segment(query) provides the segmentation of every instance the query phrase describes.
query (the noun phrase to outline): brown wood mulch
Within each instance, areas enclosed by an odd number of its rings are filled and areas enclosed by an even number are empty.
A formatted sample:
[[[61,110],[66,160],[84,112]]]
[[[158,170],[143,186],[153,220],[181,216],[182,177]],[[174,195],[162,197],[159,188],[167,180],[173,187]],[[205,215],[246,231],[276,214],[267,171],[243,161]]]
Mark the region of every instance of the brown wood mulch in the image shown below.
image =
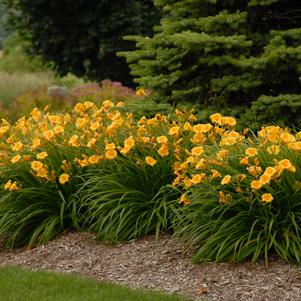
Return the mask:
[[[232,264],[228,263],[218,264],[204,264],[196,265],[191,263],[191,255],[183,246],[168,235],[162,236],[157,242],[153,236],[148,236],[138,240],[115,246],[100,243],[95,241],[92,234],[70,232],[44,245],[31,249],[24,248],[11,250],[0,249],[0,266],[19,266],[35,270],[40,269],[66,273],[74,273],[116,283],[121,283],[134,288],[140,287],[158,290],[170,293],[182,294],[196,300],[225,300],[229,301],[242,300],[270,301],[301,300],[301,267],[290,265],[278,259],[273,259],[268,268],[261,262],[254,265],[248,263]]]

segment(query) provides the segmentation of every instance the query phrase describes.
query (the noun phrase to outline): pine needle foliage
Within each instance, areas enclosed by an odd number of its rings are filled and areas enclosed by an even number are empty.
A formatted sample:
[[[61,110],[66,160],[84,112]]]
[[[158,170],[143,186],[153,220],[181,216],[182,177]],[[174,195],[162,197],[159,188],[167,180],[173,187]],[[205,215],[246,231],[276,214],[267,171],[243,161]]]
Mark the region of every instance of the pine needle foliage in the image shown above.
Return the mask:
[[[300,113],[301,95],[300,75],[301,71],[301,13],[298,1],[280,0],[251,0],[247,1],[213,0],[158,0],[154,3],[164,12],[160,25],[155,27],[155,34],[151,37],[132,36],[126,38],[136,41],[136,50],[120,53],[129,63],[136,82],[141,86],[147,87],[153,90],[152,96],[157,102],[167,101],[171,103],[178,103],[184,100],[200,104],[204,107],[211,105],[218,109],[241,106],[240,115],[246,109],[244,118],[248,119],[251,109],[256,116],[266,109],[269,110],[260,116],[263,123],[277,118],[285,123],[288,117]],[[297,125],[301,125],[301,119],[293,120]],[[281,111],[285,106],[285,114]]]

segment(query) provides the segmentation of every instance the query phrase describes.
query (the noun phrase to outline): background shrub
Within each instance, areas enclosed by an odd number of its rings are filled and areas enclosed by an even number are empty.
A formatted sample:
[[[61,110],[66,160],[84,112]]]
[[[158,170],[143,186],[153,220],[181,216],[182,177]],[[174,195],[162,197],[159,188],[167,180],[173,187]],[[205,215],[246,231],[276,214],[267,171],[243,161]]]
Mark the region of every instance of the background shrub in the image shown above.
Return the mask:
[[[3,49],[2,56],[0,60],[0,69],[2,72],[15,73],[19,73],[21,77],[24,73],[45,72],[49,72],[39,56],[34,57],[30,57],[25,51],[27,43],[16,33],[14,33],[9,36],[3,41]]]
[[[123,86],[121,82],[114,82],[107,79],[102,81],[98,84],[99,83],[88,83],[84,85],[79,85],[73,88],[71,94],[76,100],[76,102],[82,102],[89,101],[93,102],[97,104],[101,104],[105,100],[109,99],[113,101],[124,101],[130,98],[137,98],[134,90],[125,86]]]
[[[127,84],[131,83],[128,68],[124,59],[116,58],[115,51],[132,49],[132,43],[121,40],[123,35],[130,34],[151,34],[153,25],[158,21],[158,12],[154,7],[151,0],[137,1],[138,0],[98,1],[94,0],[87,3],[83,1],[50,1],[2,0],[9,9],[10,17],[10,22],[30,44],[27,50],[36,55],[41,55],[46,62],[53,62],[57,71],[63,76],[69,72],[79,76],[86,75],[93,79],[100,80],[108,78],[121,81]]]

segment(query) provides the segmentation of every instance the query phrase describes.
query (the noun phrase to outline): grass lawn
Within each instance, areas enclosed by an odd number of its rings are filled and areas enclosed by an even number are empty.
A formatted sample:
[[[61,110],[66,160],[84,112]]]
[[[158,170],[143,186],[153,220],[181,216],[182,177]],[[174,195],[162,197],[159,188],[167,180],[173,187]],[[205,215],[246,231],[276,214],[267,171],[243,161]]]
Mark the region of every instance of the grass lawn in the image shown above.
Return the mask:
[[[121,286],[103,283],[95,280],[83,279],[76,276],[68,276],[55,273],[45,272],[36,272],[26,271],[19,268],[0,268],[0,301],[56,301],[90,301],[94,300],[101,301],[180,301],[188,300],[180,297],[164,295],[157,293],[131,289]]]

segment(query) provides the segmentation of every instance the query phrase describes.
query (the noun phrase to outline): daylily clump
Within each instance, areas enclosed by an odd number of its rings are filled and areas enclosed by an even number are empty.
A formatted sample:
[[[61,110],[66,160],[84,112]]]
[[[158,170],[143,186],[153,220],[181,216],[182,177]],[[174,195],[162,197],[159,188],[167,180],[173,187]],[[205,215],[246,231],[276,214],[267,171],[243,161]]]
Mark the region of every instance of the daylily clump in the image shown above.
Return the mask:
[[[221,189],[216,195],[220,203],[230,203],[232,196],[238,199],[240,195],[249,201],[256,199],[265,203],[270,203],[273,197],[267,202],[265,197],[261,197],[269,192],[271,186],[286,180],[289,172],[293,176],[296,172],[300,160],[301,148],[296,147],[301,144],[300,137],[300,133],[293,134],[287,129],[283,129],[277,126],[272,126],[264,127],[259,131],[257,136],[236,132],[233,127],[236,123],[232,119],[230,123],[228,117],[224,117],[219,114],[215,114],[211,116],[213,124],[201,125],[202,124],[191,125],[191,130],[187,131],[185,139],[190,136],[190,148],[182,149],[178,147],[178,155],[174,164],[175,179],[172,185],[180,187],[185,190],[193,189],[193,185],[198,185],[201,183],[208,186],[213,185]],[[299,181],[299,175],[295,174],[295,180]],[[193,129],[198,128],[197,134]],[[226,118],[227,122],[223,120]]]
[[[211,115],[209,123],[199,123],[192,111],[184,112],[177,110],[169,116],[158,114],[149,118],[137,118],[132,114],[121,110],[124,103],[105,100],[100,107],[91,102],[77,103],[69,113],[50,113],[47,106],[43,111],[35,108],[28,117],[21,117],[14,125],[3,119],[0,125],[0,179],[2,199],[7,204],[14,200],[18,202],[23,196],[26,200],[21,216],[28,213],[27,200],[33,207],[38,200],[43,205],[50,206],[49,210],[37,210],[38,214],[53,212],[53,203],[44,201],[51,193],[56,203],[57,216],[51,214],[53,221],[49,221],[42,216],[40,220],[46,220],[44,228],[37,226],[37,232],[32,233],[29,226],[34,221],[24,219],[24,227],[15,228],[20,232],[29,229],[30,243],[41,236],[44,241],[55,235],[46,229],[50,224],[55,234],[63,231],[65,226],[60,218],[66,219],[69,223],[79,216],[76,227],[82,224],[100,231],[100,237],[113,237],[118,240],[120,234],[123,240],[132,232],[126,230],[127,224],[119,226],[124,220],[115,215],[119,212],[126,217],[132,216],[126,210],[128,202],[132,202],[130,208],[139,213],[137,206],[143,206],[143,216],[135,216],[135,223],[128,226],[138,231],[137,221],[141,222],[144,233],[148,233],[152,221],[143,221],[144,217],[155,218],[161,223],[156,229],[177,228],[178,234],[183,229],[185,235],[190,235],[196,243],[207,241],[199,255],[215,259],[221,254],[210,239],[214,237],[213,232],[224,230],[221,221],[225,218],[225,225],[229,226],[228,219],[242,215],[247,217],[243,225],[249,234],[245,234],[245,241],[232,249],[238,261],[254,251],[255,260],[263,251],[255,251],[255,244],[243,256],[239,253],[257,240],[249,238],[257,226],[260,231],[284,222],[273,222],[268,226],[261,220],[245,227],[246,223],[256,216],[266,219],[271,216],[287,216],[294,221],[296,215],[285,207],[297,209],[294,203],[301,189],[301,133],[277,126],[264,126],[256,134],[246,130],[240,132],[235,129],[236,121],[233,117],[223,116],[218,113]],[[9,224],[8,215],[1,211],[6,209],[0,205],[0,233],[13,233],[15,224]],[[90,192],[97,200],[88,197],[84,204],[80,204],[83,195],[77,199],[76,192],[87,188],[86,181]],[[106,208],[106,213],[100,218],[115,218],[110,227],[96,217]],[[120,211],[111,208],[110,200],[114,196],[116,206],[120,206]],[[280,242],[286,234],[277,229]],[[93,184],[102,186],[98,193],[94,191]],[[83,210],[90,217],[82,222]],[[42,196],[31,198],[32,191]],[[106,178],[111,171],[113,175],[111,181]],[[108,189],[109,196],[103,195],[104,189]],[[228,233],[218,236],[228,239]],[[142,202],[148,197],[148,206]],[[210,226],[216,220],[216,228]],[[215,251],[209,256],[209,248]],[[23,234],[18,234],[14,239],[20,238]],[[219,209],[221,214],[214,218]],[[223,214],[229,209],[229,215]],[[142,194],[140,188],[146,190]],[[65,217],[64,210],[68,212]]]

